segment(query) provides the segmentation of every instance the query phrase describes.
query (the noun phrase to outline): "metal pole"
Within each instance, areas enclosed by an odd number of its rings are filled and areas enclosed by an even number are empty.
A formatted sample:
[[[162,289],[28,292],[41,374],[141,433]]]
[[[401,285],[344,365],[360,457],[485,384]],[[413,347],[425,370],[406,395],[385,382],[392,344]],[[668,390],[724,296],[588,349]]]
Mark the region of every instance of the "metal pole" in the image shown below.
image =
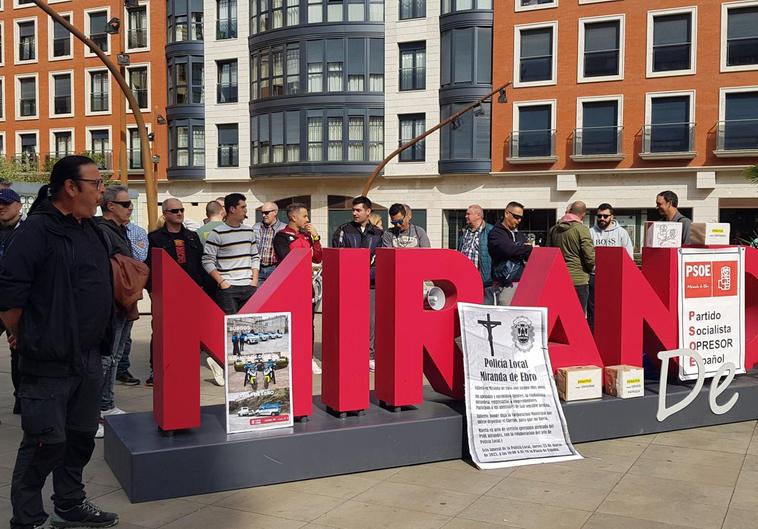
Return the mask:
[[[435,126],[397,148],[380,162],[366,182],[361,193],[363,196],[367,196],[369,191],[373,185],[375,180],[379,174],[390,161],[405,150],[411,147],[431,134],[446,125],[454,121],[464,114],[482,103],[511,84],[507,82],[473,103],[463,108]]]
[[[58,23],[64,27],[94,52],[106,66],[113,76],[127,100],[133,112],[140,136],[142,161],[143,161],[149,230],[154,230],[157,226],[157,187],[153,172],[152,157],[143,115],[135,98],[123,75],[119,72],[119,67],[110,60],[95,43],[56,12],[42,0],[32,0],[32,2],[45,12]]]

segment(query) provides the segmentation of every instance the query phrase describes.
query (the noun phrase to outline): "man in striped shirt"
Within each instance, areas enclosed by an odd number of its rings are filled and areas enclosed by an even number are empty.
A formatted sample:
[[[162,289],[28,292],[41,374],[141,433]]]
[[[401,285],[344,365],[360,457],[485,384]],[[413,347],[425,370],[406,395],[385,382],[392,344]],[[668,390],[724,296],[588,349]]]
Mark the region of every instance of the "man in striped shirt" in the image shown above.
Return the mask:
[[[238,192],[225,196],[224,203],[226,214],[225,222],[211,231],[206,242],[202,261],[203,267],[217,284],[216,300],[221,309],[227,314],[236,314],[257,289],[260,264],[260,258],[254,231],[251,226],[244,224],[247,214],[246,197]]]

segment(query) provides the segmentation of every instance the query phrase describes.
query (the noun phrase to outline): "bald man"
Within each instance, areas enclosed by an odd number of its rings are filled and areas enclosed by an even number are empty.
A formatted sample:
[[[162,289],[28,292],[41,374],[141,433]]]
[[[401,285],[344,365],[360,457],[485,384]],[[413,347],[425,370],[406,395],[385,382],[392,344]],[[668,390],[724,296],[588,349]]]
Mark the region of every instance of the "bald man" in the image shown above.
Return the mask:
[[[261,259],[258,286],[260,287],[267,278],[274,270],[278,263],[273,244],[274,235],[288,226],[277,218],[279,209],[276,203],[272,202],[265,202],[261,207],[262,220],[253,226],[257,241]]]
[[[208,277],[202,266],[203,244],[197,234],[184,226],[184,206],[180,200],[173,198],[168,198],[162,202],[162,210],[165,220],[164,226],[148,234],[148,238],[150,250],[154,248],[160,248],[167,252],[200,288],[207,287]],[[144,384],[151,386],[153,382],[152,372]],[[151,256],[149,252],[147,264],[151,265]],[[223,370],[221,370],[221,380],[223,383]],[[148,282],[148,290],[151,290],[151,284]],[[151,371],[152,369],[152,354],[151,356]]]
[[[472,204],[467,208],[465,216],[466,223],[458,239],[457,250],[467,256],[479,270],[483,285],[485,304],[494,304],[493,294],[488,287],[492,287],[492,259],[489,253],[488,244],[488,237],[494,226],[485,222],[483,208],[477,204]]]
[[[589,279],[595,265],[595,256],[593,240],[588,227],[582,223],[587,211],[586,203],[580,201],[576,201],[569,205],[567,212],[556,225],[551,228],[547,237],[547,246],[557,247],[561,250],[582,308],[586,313],[589,296]]]

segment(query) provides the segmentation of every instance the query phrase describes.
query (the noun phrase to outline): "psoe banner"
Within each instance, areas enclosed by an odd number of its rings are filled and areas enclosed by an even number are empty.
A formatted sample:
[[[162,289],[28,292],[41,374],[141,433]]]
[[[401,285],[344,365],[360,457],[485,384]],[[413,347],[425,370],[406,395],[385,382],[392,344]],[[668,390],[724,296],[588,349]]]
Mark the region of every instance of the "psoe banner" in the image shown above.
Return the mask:
[[[547,308],[503,307],[458,303],[462,332],[468,441],[470,453],[475,464],[481,469],[487,469],[580,459],[581,457],[572,445],[552,374],[548,350]]]
[[[697,351],[702,357],[706,377],[713,377],[721,366],[728,362],[737,367],[736,373],[744,373],[745,339],[744,251],[741,246],[721,249],[702,249],[688,248],[680,249],[678,283],[679,347]],[[679,360],[679,376],[681,380],[694,380],[698,378],[698,365],[691,356],[681,356]]]

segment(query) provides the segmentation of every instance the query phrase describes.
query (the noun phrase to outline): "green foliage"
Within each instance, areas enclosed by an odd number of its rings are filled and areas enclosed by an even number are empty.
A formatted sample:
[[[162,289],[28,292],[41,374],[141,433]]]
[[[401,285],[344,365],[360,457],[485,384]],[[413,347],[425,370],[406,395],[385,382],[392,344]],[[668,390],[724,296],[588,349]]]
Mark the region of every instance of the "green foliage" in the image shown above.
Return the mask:
[[[754,166],[747,168],[744,173],[747,178],[753,182],[753,183],[758,184],[758,165],[754,165]]]
[[[12,182],[41,183],[47,183],[53,167],[60,158],[53,155],[48,155],[42,160],[37,156],[23,155],[15,157],[6,157],[0,156],[0,179]],[[109,171],[103,175],[107,186],[113,182],[110,164],[110,153],[83,151],[79,155],[91,157],[101,171]]]

